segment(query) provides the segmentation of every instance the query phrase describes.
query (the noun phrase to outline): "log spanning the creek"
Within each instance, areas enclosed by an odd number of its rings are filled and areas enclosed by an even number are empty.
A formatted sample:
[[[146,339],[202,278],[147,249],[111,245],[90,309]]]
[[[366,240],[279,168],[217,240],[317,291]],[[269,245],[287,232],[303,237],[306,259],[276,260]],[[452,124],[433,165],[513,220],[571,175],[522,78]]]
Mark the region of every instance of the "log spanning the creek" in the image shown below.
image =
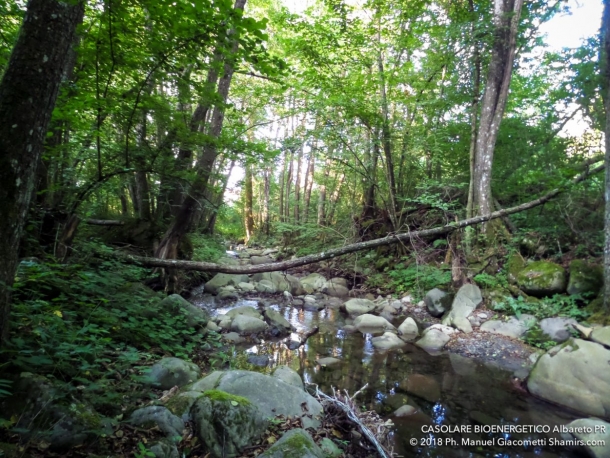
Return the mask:
[[[430,229],[389,234],[388,236],[368,241],[355,243],[332,249],[316,254],[285,261],[257,265],[243,266],[227,266],[214,263],[144,257],[115,253],[122,261],[148,267],[176,269],[233,274],[250,274],[277,271],[282,271],[322,261],[351,253],[375,248],[381,246],[407,242],[413,238],[423,238],[448,234],[459,229],[483,223],[488,221],[524,211],[544,204],[564,191],[566,187],[555,189],[537,199],[512,207],[499,210],[488,215],[478,216]],[[606,165],[602,164],[592,168],[586,167],[585,171],[572,179],[570,184],[575,185],[593,174],[604,170]]]

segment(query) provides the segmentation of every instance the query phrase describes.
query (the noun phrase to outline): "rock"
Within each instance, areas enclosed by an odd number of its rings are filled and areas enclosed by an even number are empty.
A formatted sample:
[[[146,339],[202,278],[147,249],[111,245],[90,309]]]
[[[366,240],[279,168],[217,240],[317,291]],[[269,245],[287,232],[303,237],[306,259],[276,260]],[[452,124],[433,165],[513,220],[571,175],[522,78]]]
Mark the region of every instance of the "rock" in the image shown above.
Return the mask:
[[[239,315],[234,318],[231,324],[231,329],[240,333],[241,334],[249,334],[261,332],[267,329],[268,325],[260,319],[245,315]]]
[[[567,284],[565,271],[562,266],[548,261],[537,261],[526,265],[517,275],[517,283],[520,289],[529,295],[538,296],[546,296],[563,293],[566,289]]]
[[[540,357],[531,372],[527,382],[527,387],[531,393],[544,399],[593,416],[606,417],[610,416],[610,359],[610,351],[598,343],[577,339],[571,339],[565,343],[552,349],[544,355]]]
[[[160,441],[150,446],[149,451],[154,454],[154,458],[181,458],[177,448],[175,444],[171,443],[168,441]]]
[[[232,318],[227,316],[223,316],[221,320],[218,323],[219,328],[227,330],[228,329],[230,329],[232,320]]]
[[[347,313],[353,316],[356,316],[372,312],[375,308],[376,304],[370,300],[366,299],[349,299],[344,305]]]
[[[182,436],[185,425],[183,420],[170,412],[168,408],[161,406],[148,406],[134,411],[129,418],[129,422],[135,426],[139,426],[149,429],[154,426],[157,426],[166,436],[172,440],[178,436]]]
[[[398,337],[395,333],[391,332],[385,332],[382,336],[371,338],[372,346],[379,350],[388,350],[400,348],[406,346],[406,343]]]
[[[322,358],[317,361],[320,366],[323,367],[327,367],[335,365],[340,363],[342,361],[338,359],[333,357],[324,357],[326,358]]]
[[[244,397],[234,395],[218,390],[208,390],[195,403],[191,410],[191,415],[194,425],[194,430],[197,436],[214,457],[218,458],[233,457],[239,455],[242,450],[259,438],[266,429],[268,423],[266,419],[256,406]]]
[[[196,391],[183,391],[173,396],[165,403],[165,407],[173,414],[181,418],[184,422],[190,421],[190,409],[197,399],[202,396],[202,392]]]
[[[511,284],[517,284],[517,277],[519,273],[526,265],[525,261],[521,255],[517,253],[513,253],[515,254],[510,255],[505,265],[506,270],[508,274],[508,279]]]
[[[299,279],[291,275],[285,275],[279,272],[268,272],[264,273],[258,273],[253,276],[253,280],[260,283],[265,280],[269,281],[275,289],[275,292],[282,292],[287,291],[296,296],[301,295],[303,291]]]
[[[399,326],[398,331],[401,338],[406,341],[411,341],[416,339],[419,334],[418,326],[415,321],[412,317],[407,317],[403,323]]]
[[[181,359],[172,357],[167,357],[162,359],[152,366],[148,378],[152,385],[164,390],[168,390],[176,386],[181,387],[198,379],[201,375],[201,371],[198,366],[193,363],[185,361]]]
[[[266,451],[259,456],[259,458],[325,458],[324,452],[320,448],[313,440],[309,434],[303,429],[291,429],[282,435],[282,437]]]
[[[407,294],[400,299],[400,300],[404,305],[408,305],[412,304],[413,300],[413,298],[411,294]]]
[[[332,279],[334,280],[327,281],[325,285],[322,289],[322,292],[332,297],[347,297],[349,294],[349,289],[344,285],[335,281],[337,279]]]
[[[610,326],[605,326],[607,327],[602,327],[594,328],[591,333],[591,340],[604,346],[610,348]]]
[[[472,329],[467,321],[467,319],[476,308],[482,301],[482,296],[479,289],[476,285],[466,284],[460,288],[453,301],[450,312],[443,318],[442,323],[448,326],[453,326],[458,328],[457,323],[469,330],[468,332],[472,332]],[[462,331],[466,332],[463,328]]]
[[[267,256],[251,256],[250,258],[250,262],[252,265],[256,265],[273,263],[274,261],[273,259]]]
[[[452,325],[457,329],[465,333],[465,334],[469,334],[473,332],[472,325],[480,326],[480,323],[474,318],[471,322],[469,319],[474,317],[465,318],[459,316],[452,319]]]
[[[276,289],[272,282],[268,280],[261,280],[255,284],[255,288],[258,292],[263,293],[269,293],[271,294],[276,293]]]
[[[325,277],[318,273],[312,273],[301,279],[301,284],[306,291],[310,294],[316,291],[321,291],[325,285],[327,281]]]
[[[208,313],[203,309],[192,304],[177,294],[172,294],[159,303],[159,308],[168,310],[174,313],[183,315],[186,319],[188,326],[193,327],[205,327],[209,319]]]
[[[413,374],[408,376],[408,378],[402,381],[399,386],[403,391],[434,403],[440,399],[441,395],[441,389],[439,383],[434,379],[432,377],[420,374]]]
[[[397,417],[404,417],[412,415],[416,413],[417,413],[417,409],[414,407],[410,405],[403,405],[395,411],[393,415]]]
[[[73,403],[67,406],[52,404],[46,410],[52,422],[49,428],[40,429],[40,431],[44,431],[43,436],[48,441],[50,449],[57,451],[68,450],[74,447],[79,446],[95,439],[98,434],[112,434],[112,428],[108,420],[100,416],[92,407],[82,403]],[[32,424],[28,424],[28,429],[32,429]],[[38,410],[37,414],[42,413]]]
[[[263,251],[261,254],[263,256],[267,256],[278,253],[279,250],[274,248],[268,248],[264,250]]]
[[[239,261],[235,258],[227,256],[222,256],[215,262],[218,264],[226,266],[237,266],[239,265]]]
[[[288,384],[296,387],[304,391],[304,386],[303,382],[301,378],[297,372],[291,368],[287,366],[279,366],[274,369],[272,376],[277,378],[282,381]]]
[[[581,260],[574,260],[570,262],[569,269],[569,279],[567,289],[567,293],[571,295],[591,293],[597,295],[603,285],[603,267],[601,266],[589,264]]]
[[[227,287],[222,287],[218,289],[217,298],[220,300],[236,300],[240,297],[239,296],[233,286],[225,286]]]
[[[240,289],[245,292],[251,292],[255,290],[255,286],[252,283],[242,282],[237,285],[239,289]]]
[[[561,343],[567,340],[571,337],[570,329],[574,326],[578,324],[575,319],[563,317],[554,317],[552,318],[546,318],[540,321],[539,324],[542,331],[549,339],[559,343]]]
[[[386,305],[381,312],[381,314],[388,316],[393,316],[398,314],[398,309],[395,308],[391,305]]]
[[[235,332],[230,332],[222,335],[222,339],[228,342],[231,342],[236,344],[245,342],[245,339]]]
[[[210,331],[218,332],[222,329],[217,324],[212,321],[209,321],[206,326],[206,328]]]
[[[389,330],[394,330],[395,328],[388,320],[382,317],[369,314],[364,314],[357,317],[354,321],[354,326],[360,331],[364,333],[379,332]]]
[[[328,284],[339,285],[343,286],[347,288],[348,284],[347,285],[347,281],[345,278],[337,277],[333,277],[335,278],[331,278],[326,284],[328,286],[330,285]]]
[[[258,310],[252,307],[248,306],[241,306],[230,310],[225,316],[233,320],[236,316],[242,315],[255,318],[262,320],[262,316]]]
[[[301,417],[304,428],[318,428],[321,423],[322,407],[316,399],[301,389],[282,381],[278,378],[254,372],[238,370],[219,373],[215,372],[197,382],[190,388],[191,390],[210,387],[240,396],[245,397],[258,407],[265,418],[274,417],[278,415],[283,415],[287,417]]]
[[[248,275],[235,274],[237,275],[231,274],[219,273],[214,276],[211,280],[205,283],[204,287],[205,291],[210,293],[216,295],[221,287],[229,285],[235,286],[242,282],[248,282]]]
[[[441,290],[437,288],[434,288],[426,294],[424,298],[424,302],[430,314],[435,317],[439,317],[444,314],[446,310],[450,307],[451,301],[451,297]]]
[[[566,432],[561,432],[562,439],[569,441],[581,440],[585,445],[581,447],[574,447],[587,452],[587,455],[593,458],[606,458],[610,457],[610,423],[604,421],[596,418],[589,418],[585,419],[578,419],[573,421],[565,426]],[[591,444],[592,441],[597,441],[595,446],[585,444]]]
[[[343,451],[330,439],[325,437],[320,442],[320,447],[323,453],[326,458],[338,458],[343,455]]]
[[[277,328],[280,332],[280,334],[284,334],[290,332],[292,328],[290,324],[282,314],[271,308],[266,308],[264,314],[265,318],[271,327]]]
[[[480,326],[480,330],[491,333],[498,334],[513,338],[520,338],[530,327],[534,325],[536,320],[530,315],[522,314],[519,320],[512,315],[507,321],[491,320],[484,323]]]
[[[250,364],[261,367],[266,367],[269,363],[270,360],[268,356],[264,355],[251,355],[247,357],[247,362]]]
[[[427,351],[434,352],[442,350],[449,341],[450,340],[450,336],[443,332],[437,329],[431,329],[429,328],[424,331],[422,338],[415,343],[419,347]]]
[[[333,297],[329,297],[326,301],[326,305],[331,308],[340,308],[342,305],[343,307],[343,300],[342,300],[339,298]]]

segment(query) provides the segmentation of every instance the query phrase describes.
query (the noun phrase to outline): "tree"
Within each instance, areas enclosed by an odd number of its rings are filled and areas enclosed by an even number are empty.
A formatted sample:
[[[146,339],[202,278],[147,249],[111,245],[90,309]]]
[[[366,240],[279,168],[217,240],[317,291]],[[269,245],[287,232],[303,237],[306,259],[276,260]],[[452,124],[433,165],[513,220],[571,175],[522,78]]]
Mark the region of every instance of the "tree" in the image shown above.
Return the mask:
[[[602,82],[605,110],[606,115],[605,130],[605,163],[606,167],[605,188],[605,208],[604,231],[605,237],[604,260],[604,310],[606,314],[610,314],[610,0],[604,0],[604,7],[602,20],[601,33],[602,37],[601,44],[601,56],[600,63],[603,70],[602,75]]]
[[[1,204],[0,237],[0,340],[7,339],[11,289],[18,264],[19,247],[33,190],[37,164],[41,155],[47,130],[70,55],[70,50],[74,43],[76,30],[83,18],[85,1],[73,2],[54,0],[30,0],[18,39],[14,47],[5,73],[0,84],[0,200]]]

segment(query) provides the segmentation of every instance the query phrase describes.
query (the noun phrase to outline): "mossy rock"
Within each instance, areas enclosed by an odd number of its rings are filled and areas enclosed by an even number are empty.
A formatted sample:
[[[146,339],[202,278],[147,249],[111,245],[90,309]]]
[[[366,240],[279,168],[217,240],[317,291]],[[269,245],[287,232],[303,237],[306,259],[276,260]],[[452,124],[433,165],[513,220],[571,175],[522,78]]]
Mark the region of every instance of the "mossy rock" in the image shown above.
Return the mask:
[[[302,429],[292,429],[283,434],[283,436],[265,452],[258,457],[262,458],[324,458],[325,454],[306,431]]]
[[[515,284],[517,283],[517,277],[520,271],[525,267],[526,263],[522,256],[518,253],[514,253],[508,257],[508,259],[505,265],[505,269],[507,273],[508,279],[510,283]]]
[[[251,402],[247,398],[240,396],[230,394],[221,390],[208,390],[203,393],[203,395],[213,401],[225,402],[236,403],[242,405],[251,405]]]
[[[517,273],[517,283],[520,289],[527,294],[535,296],[549,296],[565,292],[567,284],[565,271],[562,266],[548,261],[537,261],[528,264],[521,270]]]
[[[569,280],[567,290],[568,294],[574,295],[579,294],[597,294],[603,285],[603,267],[598,265],[589,264],[581,260],[573,260],[569,266]]]
[[[591,314],[587,320],[590,323],[600,324],[606,326],[610,325],[610,315],[604,311],[603,295],[591,301],[585,308],[585,312],[586,311]]]

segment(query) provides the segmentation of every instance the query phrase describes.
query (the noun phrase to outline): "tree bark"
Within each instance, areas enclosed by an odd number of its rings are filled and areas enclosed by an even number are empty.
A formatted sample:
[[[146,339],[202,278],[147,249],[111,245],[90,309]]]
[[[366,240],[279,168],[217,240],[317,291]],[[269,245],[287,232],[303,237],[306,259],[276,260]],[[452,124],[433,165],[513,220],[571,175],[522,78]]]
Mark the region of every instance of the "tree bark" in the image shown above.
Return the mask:
[[[605,168],[606,172],[605,181],[605,221],[604,228],[605,236],[604,259],[604,303],[603,308],[606,315],[610,314],[610,0],[604,0],[604,7],[602,20],[601,35],[602,33],[600,62],[602,69],[602,81],[603,89],[602,93],[605,97],[604,103],[606,116],[605,131]]]
[[[276,263],[247,266],[229,266],[211,263],[179,260],[171,260],[133,256],[116,253],[115,255],[126,262],[143,265],[149,267],[157,267],[174,268],[186,270],[240,274],[249,274],[262,272],[281,271],[330,259],[351,253],[397,243],[403,243],[412,239],[417,239],[427,237],[437,237],[466,227],[480,224],[537,207],[544,204],[563,192],[567,188],[557,188],[537,199],[521,204],[517,206],[455,222],[442,226],[430,229],[393,234],[382,238],[346,245],[342,247],[324,251],[324,252],[295,259]],[[587,170],[572,179],[571,185],[578,184],[591,175],[605,170],[605,163]]]
[[[249,240],[252,238],[254,230],[253,209],[253,200],[252,169],[252,165],[246,163],[245,172],[245,181],[244,185],[245,189],[244,219],[246,234],[246,245],[248,245]]]
[[[481,105],[481,117],[476,142],[474,170],[474,174],[471,178],[474,182],[472,205],[473,214],[486,215],[493,211],[493,202],[491,184],[493,159],[495,146],[502,118],[504,114],[511,78],[516,46],[516,39],[523,0],[494,0],[494,18],[495,36],[483,99]],[[483,230],[487,235],[491,235],[488,230],[488,225],[484,225]]]
[[[0,203],[1,207],[0,230],[2,237],[0,244],[0,342],[8,337],[11,298],[10,293],[18,263],[18,252],[36,175],[36,169],[43,147],[45,137],[65,69],[69,62],[76,29],[82,20],[84,11],[84,2],[67,2],[55,0],[30,0],[19,35],[0,85]]]

